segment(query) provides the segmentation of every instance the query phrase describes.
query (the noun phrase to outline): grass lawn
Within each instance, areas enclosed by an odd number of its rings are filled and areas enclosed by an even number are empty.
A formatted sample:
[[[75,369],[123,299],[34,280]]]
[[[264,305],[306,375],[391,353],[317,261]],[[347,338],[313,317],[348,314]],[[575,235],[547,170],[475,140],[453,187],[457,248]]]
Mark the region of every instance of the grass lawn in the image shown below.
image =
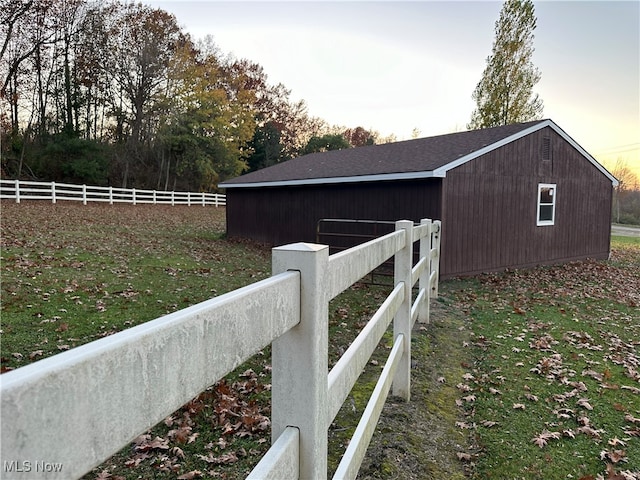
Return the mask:
[[[270,275],[270,257],[268,251],[237,242],[224,241],[224,209],[160,206],[136,208],[129,206],[29,203],[18,205],[2,202],[2,280],[3,368],[12,368],[158,317],[266,277]]]
[[[473,478],[565,479],[640,478],[640,294],[640,238],[614,238],[612,259],[608,262],[590,261],[489,275],[445,283],[446,294],[454,297],[467,316],[472,338],[464,344],[472,358],[462,378],[457,379],[457,388],[462,392],[458,402],[467,418],[457,423],[459,428],[470,432],[474,447],[461,457],[468,462]]]
[[[269,249],[249,242],[231,241],[224,238],[225,209],[193,207],[137,206],[65,203],[56,205],[40,202],[17,204],[2,202],[2,288],[1,365],[4,372],[86,343],[268,277],[271,270],[271,253]],[[194,399],[91,473],[85,478],[244,478],[266,451],[270,443],[270,352],[268,347],[245,365]],[[331,301],[329,363],[334,363],[385,297],[387,289],[357,285]],[[367,400],[360,391],[370,392],[383,364],[385,345],[367,370],[372,379],[353,390],[348,407],[338,417],[330,432],[331,468],[335,469]]]
[[[442,282],[440,299],[433,305],[433,324],[417,327],[413,341],[414,362],[412,402],[389,398],[360,473],[362,478],[500,478],[557,479],[634,478],[630,472],[640,472],[640,238],[614,238],[612,260],[607,262],[581,262]],[[231,241],[224,237],[224,209],[205,207],[123,206],[2,202],[1,370],[13,369],[270,276],[270,250],[252,243]],[[244,478],[269,446],[270,351],[265,351],[193,400],[95,470],[86,479],[189,478]],[[358,284],[330,302],[330,363],[334,362],[379,305],[388,289]],[[329,431],[331,469],[335,469],[383,365],[391,338],[387,335]]]
[[[270,250],[248,243],[224,240],[225,211],[211,207],[163,206],[140,206],[66,203],[54,205],[43,202],[29,202],[18,205],[2,202],[2,370],[15,368],[219,295],[270,276]],[[205,392],[92,473],[86,478],[172,478],[198,471],[205,473],[221,465],[231,465],[230,472],[241,478],[259,459],[269,445],[269,407],[270,359],[268,351],[262,353],[253,362]],[[245,418],[253,420],[240,424],[232,419]]]

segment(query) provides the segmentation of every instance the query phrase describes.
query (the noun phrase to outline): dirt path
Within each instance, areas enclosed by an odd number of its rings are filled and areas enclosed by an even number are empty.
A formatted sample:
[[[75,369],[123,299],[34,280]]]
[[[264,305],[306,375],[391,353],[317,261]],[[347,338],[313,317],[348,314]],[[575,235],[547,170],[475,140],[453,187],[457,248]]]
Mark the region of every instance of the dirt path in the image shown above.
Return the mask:
[[[359,479],[392,479],[413,480],[429,478],[446,479],[466,479],[462,464],[455,453],[463,452],[468,440],[465,433],[454,426],[461,416],[455,401],[459,393],[456,386],[462,379],[464,372],[463,366],[468,360],[467,352],[462,343],[469,339],[469,332],[466,327],[464,317],[455,311],[446,295],[443,291],[440,298],[432,304],[432,323],[428,325],[416,324],[412,345],[412,355],[414,362],[412,373],[412,398],[408,403],[391,396],[387,401],[358,476]]]

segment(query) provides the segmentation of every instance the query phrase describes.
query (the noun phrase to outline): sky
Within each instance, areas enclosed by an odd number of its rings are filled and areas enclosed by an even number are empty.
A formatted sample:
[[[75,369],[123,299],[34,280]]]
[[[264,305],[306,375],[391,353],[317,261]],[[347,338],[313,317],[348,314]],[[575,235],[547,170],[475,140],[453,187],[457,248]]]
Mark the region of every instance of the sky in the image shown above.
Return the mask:
[[[195,39],[210,35],[223,53],[250,60],[263,66],[270,84],[281,83],[291,91],[291,101],[305,100],[310,116],[320,117],[330,124],[353,128],[359,126],[379,132],[381,136],[395,135],[398,140],[409,139],[415,129],[423,137],[465,130],[475,106],[471,95],[481,77],[491,50],[502,1],[282,1],[152,0],[143,3],[174,13],[181,27]],[[599,161],[609,168],[620,158],[640,177],[640,1],[534,1],[537,26],[535,30],[533,64],[541,70],[542,78],[534,88],[544,102],[544,118],[550,118]]]

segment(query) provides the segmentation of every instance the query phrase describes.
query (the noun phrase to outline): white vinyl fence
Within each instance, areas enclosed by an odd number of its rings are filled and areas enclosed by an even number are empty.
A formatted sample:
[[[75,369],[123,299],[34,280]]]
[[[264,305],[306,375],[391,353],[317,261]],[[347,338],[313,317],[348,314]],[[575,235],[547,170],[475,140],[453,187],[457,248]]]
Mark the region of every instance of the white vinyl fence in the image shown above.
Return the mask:
[[[226,205],[226,198],[225,194],[209,193],[163,191],[80,185],[50,182],[37,182],[14,180],[0,180],[0,199],[13,199],[17,204],[24,200],[50,200],[54,205],[58,201],[80,201],[85,205],[89,202],[98,202],[138,204],[196,205],[212,205],[217,207]]]
[[[302,243],[273,248],[272,277],[171,314],[0,375],[1,419],[2,423],[0,456],[4,477],[66,479],[81,477],[268,345],[272,343],[272,447],[247,478],[254,479],[327,479],[327,432],[330,425],[392,320],[394,343],[376,387],[333,478],[343,480],[355,478],[371,438],[389,390],[408,401],[410,397],[411,334],[415,319],[428,323],[430,299],[437,295],[441,222],[425,220],[415,227],[412,221],[398,221],[394,232],[329,257],[328,246]],[[328,307],[329,301],[390,257],[395,257],[395,288],[328,374]],[[419,241],[420,260],[412,266],[413,243]],[[415,301],[412,286],[418,284]],[[29,471],[19,470],[28,464]]]

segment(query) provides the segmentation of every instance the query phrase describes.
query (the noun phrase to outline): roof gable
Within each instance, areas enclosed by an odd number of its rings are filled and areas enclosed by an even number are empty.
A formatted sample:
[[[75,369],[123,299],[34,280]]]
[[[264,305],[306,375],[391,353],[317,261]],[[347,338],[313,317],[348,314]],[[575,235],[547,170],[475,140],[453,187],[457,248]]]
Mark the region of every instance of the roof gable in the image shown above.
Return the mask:
[[[448,171],[476,158],[545,127],[550,127],[567,141],[611,180],[615,186],[618,182],[613,176],[550,119],[442,135],[398,142],[317,153],[306,155],[231,179],[219,185],[223,188],[242,188],[266,186],[307,185],[337,183],[352,183],[370,181],[382,181],[436,177],[445,177]]]

